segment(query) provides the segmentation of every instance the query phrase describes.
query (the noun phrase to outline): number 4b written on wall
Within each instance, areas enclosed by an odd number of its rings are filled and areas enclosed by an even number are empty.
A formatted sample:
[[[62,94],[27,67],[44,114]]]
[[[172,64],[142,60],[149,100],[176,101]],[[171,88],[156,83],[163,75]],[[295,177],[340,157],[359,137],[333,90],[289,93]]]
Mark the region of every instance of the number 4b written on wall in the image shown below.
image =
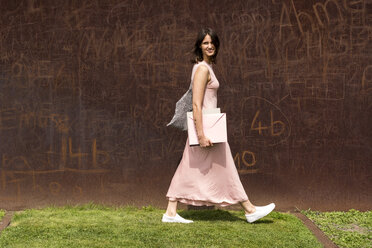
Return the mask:
[[[281,121],[274,121],[273,112],[274,111],[270,110],[270,126],[263,126],[261,122],[262,121],[257,121],[258,118],[260,114],[260,110],[257,110],[257,111],[252,121],[250,130],[251,129],[252,130],[258,131],[259,135],[263,135],[263,130],[269,130],[271,136],[278,136],[282,134],[285,130],[285,124]]]

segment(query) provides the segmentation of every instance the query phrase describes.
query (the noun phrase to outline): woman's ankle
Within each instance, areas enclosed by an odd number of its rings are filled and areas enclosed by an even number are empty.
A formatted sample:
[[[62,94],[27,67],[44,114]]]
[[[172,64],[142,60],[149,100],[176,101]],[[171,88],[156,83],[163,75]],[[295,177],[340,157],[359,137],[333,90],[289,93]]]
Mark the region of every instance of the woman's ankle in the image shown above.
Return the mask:
[[[255,212],[256,210],[255,206],[251,203],[248,201],[243,201],[245,202],[241,202],[240,204],[244,210],[245,214],[251,214]]]
[[[245,214],[252,214],[257,210],[254,208],[250,208],[248,209],[244,209]]]
[[[167,207],[166,212],[165,214],[170,217],[172,217],[176,216],[177,205],[177,201],[173,201],[169,200],[168,202],[168,206]]]
[[[176,216],[176,212],[171,211],[173,212],[167,211],[166,210],[165,215],[167,215],[169,217],[175,217]]]

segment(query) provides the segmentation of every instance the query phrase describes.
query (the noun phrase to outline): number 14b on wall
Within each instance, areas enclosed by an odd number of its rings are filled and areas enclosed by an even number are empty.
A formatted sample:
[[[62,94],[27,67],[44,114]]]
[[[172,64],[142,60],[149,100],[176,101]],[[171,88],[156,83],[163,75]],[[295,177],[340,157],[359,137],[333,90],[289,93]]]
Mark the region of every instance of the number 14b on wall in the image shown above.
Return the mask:
[[[258,131],[259,135],[263,135],[263,130],[267,130],[269,131],[269,135],[274,136],[280,136],[285,130],[285,125],[282,121],[278,120],[274,121],[273,112],[274,111],[270,110],[270,125],[268,126],[263,126],[261,122],[257,120],[260,115],[260,110],[257,110],[257,111],[252,121],[250,130]]]

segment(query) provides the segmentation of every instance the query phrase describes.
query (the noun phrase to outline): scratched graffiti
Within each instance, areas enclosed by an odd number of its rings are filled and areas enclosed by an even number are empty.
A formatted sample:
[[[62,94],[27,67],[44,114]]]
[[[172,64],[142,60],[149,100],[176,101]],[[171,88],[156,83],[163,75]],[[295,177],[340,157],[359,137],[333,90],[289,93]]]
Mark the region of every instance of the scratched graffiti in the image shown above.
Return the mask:
[[[310,0],[219,1],[211,4],[189,0],[175,1],[150,0],[60,1],[48,2],[28,0],[0,1],[0,208],[18,208],[56,203],[96,201],[118,204],[145,204],[164,205],[166,190],[182,154],[186,139],[186,134],[165,126],[172,116],[175,103],[189,85],[192,66],[189,62],[196,31],[203,26],[213,27],[218,32],[221,42],[219,57],[214,69],[220,83],[218,104],[228,115],[228,138],[235,163],[244,185],[260,201],[274,200],[281,206],[326,209],[366,208],[372,199],[368,190],[371,186],[371,134],[370,121],[372,93],[372,0]]]

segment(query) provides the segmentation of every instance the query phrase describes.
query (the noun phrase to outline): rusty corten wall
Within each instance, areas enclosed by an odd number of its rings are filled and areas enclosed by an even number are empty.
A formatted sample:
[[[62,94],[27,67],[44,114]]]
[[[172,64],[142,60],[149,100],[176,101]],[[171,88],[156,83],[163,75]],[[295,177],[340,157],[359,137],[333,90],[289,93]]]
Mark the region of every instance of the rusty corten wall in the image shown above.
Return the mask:
[[[363,210],[371,208],[371,164],[372,44],[372,0],[323,0],[319,1],[282,0],[196,1],[188,0],[166,1],[153,0],[101,1],[73,1],[1,0],[0,12],[0,208],[15,209],[56,204],[94,202],[121,205],[127,204],[165,206],[165,194],[183,151],[187,134],[165,126],[173,114],[175,103],[188,87],[191,73],[190,53],[197,31],[204,26],[213,27],[218,33],[222,43],[215,72],[220,82],[219,105],[228,117],[229,142],[241,179],[250,198],[256,205],[275,201],[279,209],[308,208],[323,210],[356,208]]]

